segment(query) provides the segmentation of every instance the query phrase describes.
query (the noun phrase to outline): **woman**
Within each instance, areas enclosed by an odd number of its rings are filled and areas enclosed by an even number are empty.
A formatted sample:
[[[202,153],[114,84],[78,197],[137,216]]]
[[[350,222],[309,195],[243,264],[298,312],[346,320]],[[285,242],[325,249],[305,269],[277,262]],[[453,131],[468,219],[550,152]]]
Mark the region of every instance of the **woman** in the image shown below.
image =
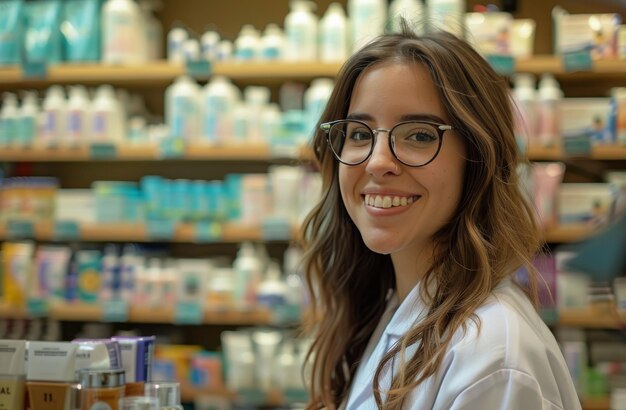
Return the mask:
[[[533,212],[520,191],[515,169],[520,161],[514,137],[512,107],[507,84],[466,42],[444,32],[418,37],[406,30],[401,34],[383,35],[352,56],[342,68],[313,143],[323,180],[323,198],[305,221],[305,268],[313,302],[316,336],[311,351],[313,360],[310,409],[326,408],[367,409],[574,409],[581,408],[566,366],[554,338],[535,311],[537,275],[530,263],[541,242]],[[522,266],[531,272],[524,290],[511,277]]]

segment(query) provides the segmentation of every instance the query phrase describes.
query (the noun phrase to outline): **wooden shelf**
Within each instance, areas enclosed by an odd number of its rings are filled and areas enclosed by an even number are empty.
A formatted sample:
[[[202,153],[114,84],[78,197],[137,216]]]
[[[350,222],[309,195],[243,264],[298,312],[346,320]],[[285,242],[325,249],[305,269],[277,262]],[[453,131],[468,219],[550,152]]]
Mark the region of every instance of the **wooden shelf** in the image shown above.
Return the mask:
[[[579,327],[593,329],[618,329],[626,326],[626,314],[619,314],[615,311],[609,312],[596,312],[589,309],[583,310],[569,310],[559,311],[558,316],[558,326]]]
[[[593,228],[585,224],[574,224],[570,225],[567,225],[546,229],[544,233],[544,240],[549,243],[568,243],[577,242],[586,238],[594,232]]]
[[[582,410],[610,410],[610,398],[586,398],[582,400]]]
[[[626,160],[626,146],[610,145],[605,145],[603,146],[596,146],[592,147],[591,155],[580,157],[572,157],[565,154],[561,147],[528,147],[527,156],[528,160],[537,160],[560,161],[575,158],[579,159],[602,160]]]
[[[272,313],[264,308],[257,308],[247,311],[225,310],[213,310],[207,307],[204,312],[202,324],[211,325],[268,325],[272,323]],[[103,311],[101,305],[82,302],[52,304],[46,317],[62,321],[88,321],[99,322],[103,320]],[[130,306],[128,313],[128,323],[175,323],[174,310],[169,307]],[[26,308],[0,304],[0,318],[25,319],[30,317]]]
[[[626,75],[626,61],[618,59],[604,60],[597,60],[592,63],[593,69],[589,71],[565,71],[563,64],[563,60],[560,56],[546,55],[537,55],[527,59],[521,59],[516,61],[515,72],[540,75],[544,73],[551,73],[560,79],[574,79],[578,80],[591,79],[605,80],[607,77],[624,78]]]
[[[213,72],[216,75],[221,75],[226,76],[234,80],[278,80],[282,81],[300,79],[309,79],[317,77],[336,77],[342,64],[336,63],[332,63],[312,62],[308,63],[286,62],[265,63],[261,62],[230,62],[228,63],[219,63],[215,64]]]

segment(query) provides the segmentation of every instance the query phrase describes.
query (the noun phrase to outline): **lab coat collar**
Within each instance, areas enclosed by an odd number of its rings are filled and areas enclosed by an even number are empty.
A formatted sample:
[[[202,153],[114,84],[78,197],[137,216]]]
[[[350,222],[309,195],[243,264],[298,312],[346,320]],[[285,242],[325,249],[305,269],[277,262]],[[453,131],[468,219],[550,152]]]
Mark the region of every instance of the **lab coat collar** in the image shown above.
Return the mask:
[[[389,323],[385,331],[385,334],[393,339],[397,340],[404,335],[407,331],[424,318],[428,310],[428,306],[422,298],[420,293],[421,289],[421,282],[418,282],[405,298],[397,309],[393,317]],[[435,289],[431,285],[431,292]]]

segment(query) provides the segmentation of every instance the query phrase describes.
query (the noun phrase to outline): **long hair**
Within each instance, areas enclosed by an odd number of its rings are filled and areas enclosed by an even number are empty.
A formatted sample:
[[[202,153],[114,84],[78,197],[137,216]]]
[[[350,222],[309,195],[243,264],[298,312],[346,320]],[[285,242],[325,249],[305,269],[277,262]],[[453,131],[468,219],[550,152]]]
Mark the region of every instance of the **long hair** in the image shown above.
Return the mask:
[[[467,154],[463,191],[455,216],[433,236],[434,250],[431,269],[422,279],[421,295],[429,306],[427,316],[400,339],[378,366],[372,383],[379,409],[400,409],[408,393],[437,370],[453,335],[459,329],[465,331],[468,321],[477,319],[473,312],[488,298],[496,284],[524,265],[531,274],[525,290],[536,304],[536,272],[532,266],[532,259],[542,242],[533,209],[520,191],[516,169],[520,160],[514,136],[512,103],[506,79],[497,74],[484,59],[464,41],[448,33],[438,32],[417,36],[404,26],[403,33],[382,35],[349,58],[338,74],[335,87],[319,123],[345,118],[356,81],[365,69],[377,63],[390,61],[408,64],[421,64],[428,70],[453,126],[466,142]],[[303,231],[305,250],[304,266],[312,303],[312,317],[319,319],[311,325],[315,335],[309,355],[313,360],[309,409],[336,408],[346,396],[368,342],[384,311],[389,291],[396,285],[390,256],[375,253],[367,248],[343,205],[338,184],[338,165],[327,145],[325,133],[318,129],[312,143],[323,181],[323,196],[304,222]],[[415,343],[419,347],[394,376],[389,390],[383,391],[379,388],[379,379],[382,371],[396,355]]]

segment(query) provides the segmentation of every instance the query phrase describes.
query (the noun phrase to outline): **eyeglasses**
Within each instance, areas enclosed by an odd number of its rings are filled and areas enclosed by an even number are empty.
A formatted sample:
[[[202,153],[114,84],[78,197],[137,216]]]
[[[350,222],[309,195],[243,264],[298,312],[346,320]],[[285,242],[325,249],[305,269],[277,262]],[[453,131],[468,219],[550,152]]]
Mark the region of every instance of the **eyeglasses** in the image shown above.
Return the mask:
[[[364,122],[357,120],[339,120],[321,124],[320,129],[326,132],[328,144],[337,160],[346,165],[358,165],[368,160],[372,155],[376,137],[381,132],[389,133],[389,143],[391,151],[396,159],[407,166],[416,167],[425,166],[434,160],[441,149],[444,131],[453,130],[452,126],[429,121],[412,121],[400,122],[390,129],[373,129]]]

